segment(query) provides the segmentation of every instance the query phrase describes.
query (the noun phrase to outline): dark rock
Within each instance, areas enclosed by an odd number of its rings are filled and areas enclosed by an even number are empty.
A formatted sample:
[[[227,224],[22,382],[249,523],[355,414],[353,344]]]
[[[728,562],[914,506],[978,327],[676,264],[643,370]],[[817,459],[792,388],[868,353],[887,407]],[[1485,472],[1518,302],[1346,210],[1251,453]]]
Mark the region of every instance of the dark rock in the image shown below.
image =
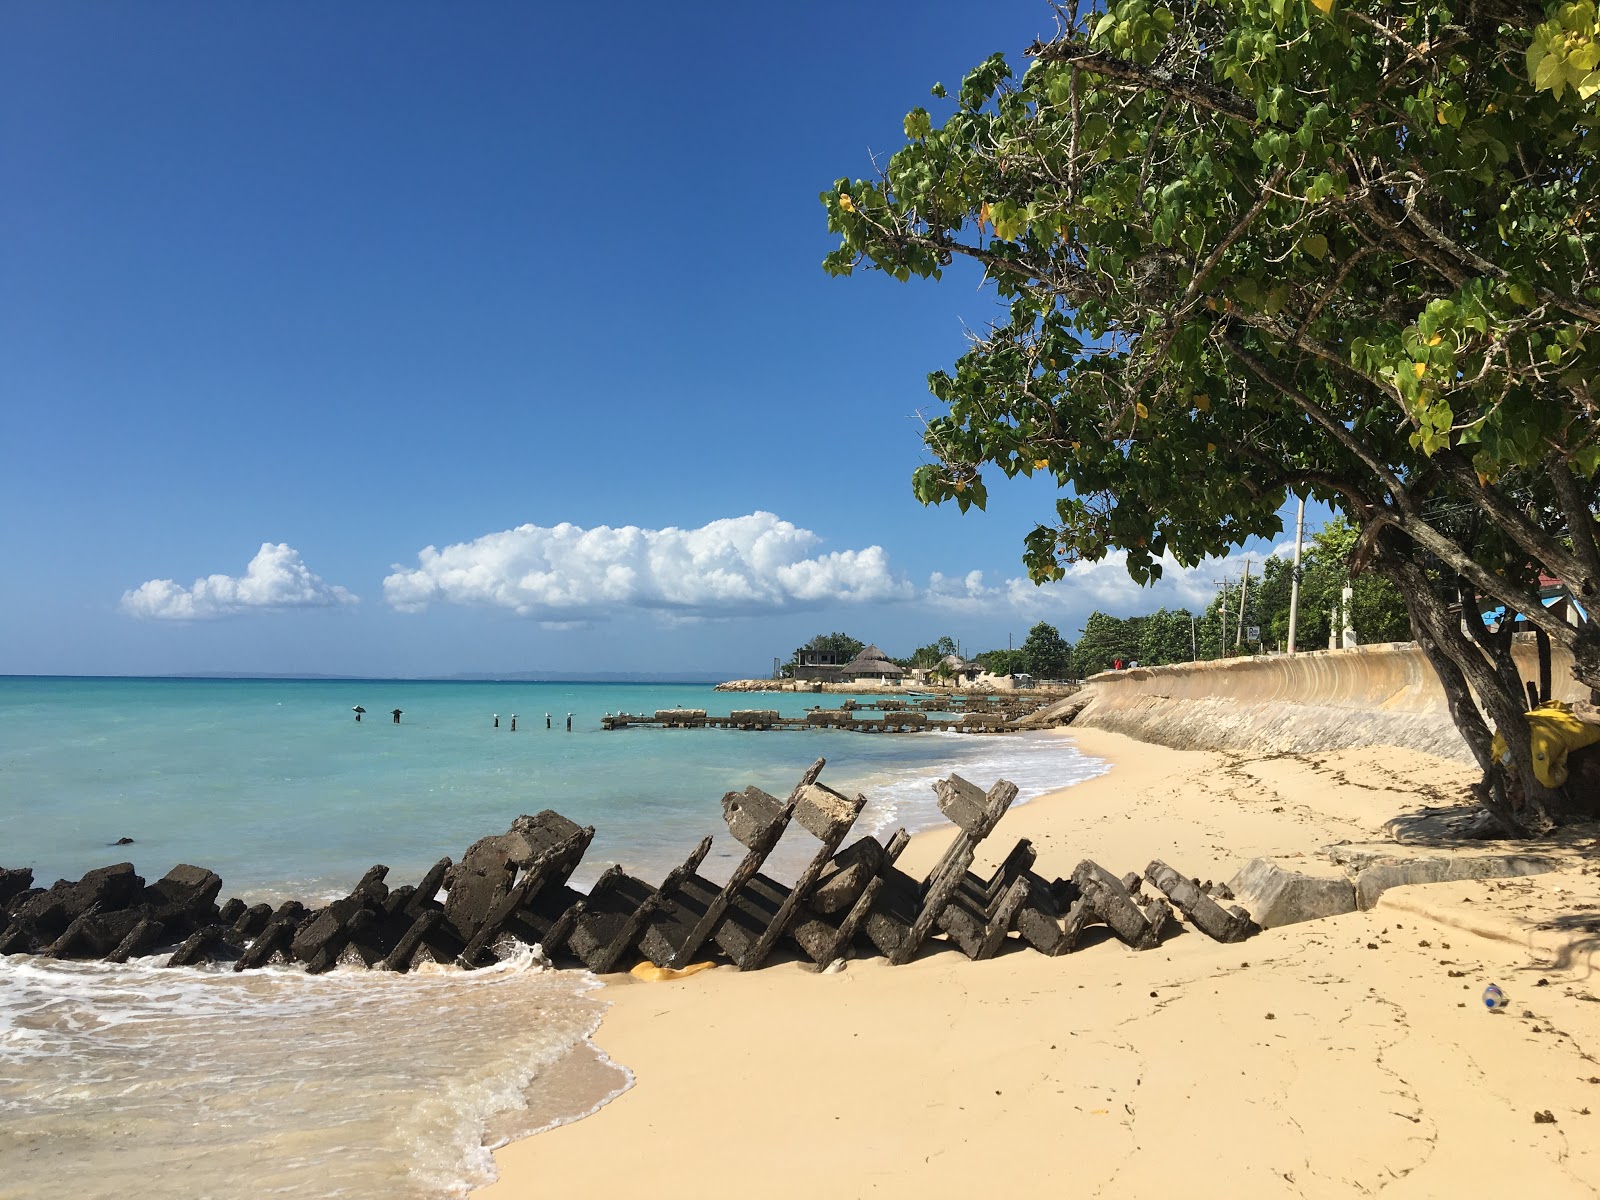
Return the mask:
[[[378,969],[402,972],[409,971],[418,950],[423,944],[424,938],[443,918],[442,908],[424,910],[412,919],[410,924],[386,957],[375,965]]]
[[[793,792],[784,810],[797,814],[808,809],[809,829],[822,843],[791,888],[779,888],[776,911],[769,911],[764,894],[749,906],[736,902],[730,906],[713,936],[742,970],[758,969],[795,922],[813,888],[866,802],[860,794],[852,800],[814,783],[823,761],[819,759]],[[756,878],[769,885],[771,881],[751,873],[752,889]]]
[[[236,963],[234,970],[256,969],[268,965],[277,955],[288,961],[291,954],[291,942],[300,925],[307,920],[308,914],[304,905],[297,900],[288,900],[275,910],[265,926],[255,937]]]
[[[0,867],[0,907],[6,906],[15,898],[32,888],[33,873],[31,868],[8,869]]]
[[[230,923],[230,935],[234,940],[247,941],[256,937],[265,929],[273,914],[272,908],[263,902],[243,909],[241,904],[241,909]],[[226,905],[221,915],[227,917]]]
[[[388,897],[389,891],[384,881],[390,868],[383,865],[376,865],[369,869],[351,892],[351,897],[357,897],[380,907]]]
[[[938,918],[938,925],[970,959],[981,960],[994,956],[1004,944],[1013,920],[1027,897],[1029,886],[1027,879],[1019,876],[1013,878],[1006,890],[988,907],[980,909],[973,905],[964,891],[958,891],[954,899],[944,907]]]
[[[428,908],[439,908],[437,896],[453,866],[453,862],[448,856],[437,861],[429,870],[417,886],[409,910],[413,913],[419,913]]]
[[[465,948],[465,944],[456,934],[444,917],[442,910],[438,910],[441,918],[422,935],[421,952],[425,952],[428,960],[440,964],[455,963]]]
[[[150,910],[150,915],[175,931],[196,929],[204,925],[221,923],[215,900],[222,887],[222,878],[208,869],[182,864],[175,867],[164,876],[143,890],[143,900]]]
[[[6,919],[3,925],[0,925],[0,954],[24,953],[32,951],[35,943],[25,927],[18,923]]]
[[[722,888],[695,872],[683,877],[674,887],[663,886],[660,890],[661,903],[647,918],[646,926],[638,941],[638,948],[641,954],[652,963],[665,966],[686,946],[695,930],[709,926],[708,915],[714,906],[720,905]],[[699,948],[697,943],[686,952],[691,955]]]
[[[862,926],[862,931],[877,950],[886,957],[901,950],[905,944],[910,929],[920,910],[920,883],[897,867],[887,866],[880,871],[882,886]]]
[[[138,908],[121,910],[108,913],[90,912],[76,919],[46,952],[57,958],[87,959],[104,957],[118,947],[141,921],[157,920],[146,905]]]
[[[565,950],[566,941],[576,919],[583,911],[585,897],[566,884],[542,888],[512,914],[503,927],[507,933],[531,945],[540,945],[547,956],[554,958]],[[429,935],[430,951],[435,952],[432,940],[450,929],[448,922]],[[455,953],[450,957],[438,961],[450,961],[465,948],[465,942],[457,940]]]
[[[298,927],[305,915],[304,907],[297,901],[291,901],[276,912],[265,927],[251,942],[234,966],[236,971],[265,967],[276,957],[280,956],[287,962],[291,956],[291,943]],[[285,911],[289,904],[293,904],[295,910]]]
[[[116,846],[121,846],[135,844],[134,839],[127,837],[122,837],[110,844]]]
[[[778,917],[790,895],[790,889],[762,873],[757,873],[733,898],[727,909],[727,915],[714,932],[713,939],[734,962],[742,968],[762,935]]]
[[[193,966],[203,961],[225,961],[240,958],[241,948],[226,941],[228,928],[217,923],[199,928],[181,944],[165,965],[169,967]]]
[[[164,933],[164,928],[160,922],[147,918],[140,918],[124,939],[105,956],[104,961],[112,963],[126,963],[130,957],[146,954],[160,944]]]
[[[40,942],[54,942],[72,922],[92,909],[103,911],[123,909],[139,901],[145,882],[135,872],[131,862],[90,870],[77,882],[61,880],[46,891],[31,896],[13,906],[11,915]]]
[[[491,912],[510,890],[517,867],[498,844],[498,837],[477,842],[450,873],[444,910],[449,923],[464,943],[471,941]]]
[[[365,908],[359,898],[346,897],[335,901],[313,915],[294,935],[290,949],[295,958],[308,963],[315,958],[324,957],[331,946],[335,959],[348,939],[348,923]]]
[[[244,901],[238,898],[231,898],[220,907],[218,915],[219,923],[232,925],[246,912],[247,907]]]
[[[353,916],[346,927],[346,945],[369,967],[382,959],[410,924],[402,920],[390,935],[387,915],[380,909],[364,908]]]

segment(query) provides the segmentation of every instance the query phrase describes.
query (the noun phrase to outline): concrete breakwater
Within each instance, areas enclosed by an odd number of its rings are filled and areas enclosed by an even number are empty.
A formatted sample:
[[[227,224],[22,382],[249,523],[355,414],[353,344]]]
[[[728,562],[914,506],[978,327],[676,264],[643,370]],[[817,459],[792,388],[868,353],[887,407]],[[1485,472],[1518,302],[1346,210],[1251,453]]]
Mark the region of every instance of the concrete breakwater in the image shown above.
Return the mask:
[[[416,886],[389,887],[386,866],[373,866],[350,894],[317,910],[292,899],[275,909],[234,899],[218,905],[223,881],[212,871],[182,864],[149,886],[126,862],[36,889],[30,869],[0,870],[0,952],[116,962],[159,954],[167,967],[231,963],[235,970],[290,964],[316,974],[342,965],[404,972],[427,961],[474,969],[492,964],[524,944],[604,974],[644,961],[674,969],[714,955],[753,970],[782,948],[823,968],[854,948],[902,964],[916,956],[937,932],[971,959],[986,959],[1014,944],[1054,956],[1074,950],[1090,926],[1102,926],[1135,950],[1155,947],[1178,916],[1216,940],[1234,942],[1257,931],[1245,910],[1216,903],[1228,893],[1187,878],[1158,860],[1120,877],[1086,858],[1066,878],[1037,873],[1035,847],[1021,838],[991,875],[973,873],[976,847],[996,829],[1018,792],[1004,779],[986,791],[954,775],[935,784],[940,811],[958,827],[948,850],[920,881],[895,865],[910,838],[903,829],[886,845],[869,835],[843,846],[865,803],[817,782],[824,762],[815,761],[785,801],[752,787],[722,797],[723,820],[747,852],[722,884],[699,873],[713,842],[707,836],[657,888],[614,865],[584,894],[568,884],[595,833],[550,810],[519,818],[505,834],[480,839],[456,862],[442,858]],[[770,878],[761,869],[792,823],[811,842],[811,858],[792,887]]]
[[[716,684],[714,690],[719,692],[872,695],[904,695],[910,697],[942,696],[957,700],[964,696],[987,696],[1002,693],[1047,699],[1058,698],[1076,689],[1073,684],[1053,684],[1045,686],[1019,687],[1009,677],[982,676],[965,686],[930,683],[896,683],[880,681],[828,682],[815,680],[765,679],[730,680]]]
[[[1043,710],[1022,724],[1043,727],[1066,720],[1181,749],[1297,753],[1371,745],[1402,746],[1469,763],[1473,756],[1451,720],[1444,692],[1424,654],[1413,643],[1391,643],[1287,656],[1263,656],[1108,672],[1089,678],[1077,695]],[[1552,697],[1570,701],[1587,697],[1571,677],[1570,658],[1557,647],[1552,656]],[[1519,642],[1512,651],[1525,680],[1538,678],[1537,648]]]
[[[828,729],[867,733],[949,732],[970,733],[1012,732],[1022,727],[1020,723],[1047,705],[1047,700],[1037,697],[972,693],[932,698],[885,699],[863,704],[847,699],[839,709],[812,707],[801,717],[785,717],[776,709],[735,709],[726,716],[710,715],[703,709],[658,709],[652,714],[608,713],[602,720],[602,729],[609,731],[638,727],[681,729],[734,729],[743,731]]]

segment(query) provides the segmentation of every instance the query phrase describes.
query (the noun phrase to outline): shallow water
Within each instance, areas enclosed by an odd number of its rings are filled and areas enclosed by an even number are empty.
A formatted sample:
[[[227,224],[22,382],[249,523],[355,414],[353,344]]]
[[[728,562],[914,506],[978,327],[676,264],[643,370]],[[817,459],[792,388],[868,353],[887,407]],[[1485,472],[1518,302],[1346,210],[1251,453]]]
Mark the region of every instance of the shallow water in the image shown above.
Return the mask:
[[[405,976],[355,970],[314,977],[291,971],[252,972],[167,970],[150,963],[125,967],[52,963],[17,957],[0,960],[0,1196],[128,1197],[429,1197],[460,1194],[493,1176],[485,1142],[519,1136],[594,1105],[593,1080],[579,1076],[577,1093],[559,1094],[565,1059],[586,1046],[603,1008],[590,976],[538,969],[527,956],[472,975],[438,970]],[[626,1072],[607,1063],[607,1094],[627,1085]],[[530,1089],[543,1094],[531,1113],[525,1097]]]
[[[704,872],[720,880],[741,854],[720,821],[721,793],[753,783],[782,795],[814,757],[829,758],[824,783],[869,797],[858,831],[884,833],[940,823],[930,784],[953,770],[986,787],[1002,776],[1018,783],[1022,800],[1104,770],[1057,736],[859,735],[842,732],[600,731],[602,712],[686,705],[721,712],[753,702],[695,686],[566,684],[0,679],[0,866],[34,866],[39,885],[123,859],[153,879],[181,860],[218,870],[227,896],[324,898],[345,892],[374,861],[391,866],[390,884],[414,881],[435,859],[507,827],[516,814],[551,807],[600,831],[576,881],[583,887],[612,860],[657,880],[707,833],[718,835]],[[91,1197],[246,1196],[422,1197],[456,1195],[490,1177],[488,1146],[585,1113],[629,1082],[586,1041],[605,1005],[592,975],[546,969],[527,952],[489,971],[432,969],[404,977],[350,970],[313,978],[287,968],[257,972],[166,970],[151,960],[122,967],[0,956],[0,1197],[66,1194]],[[771,859],[773,874],[792,877],[817,844],[796,826]],[[797,714],[818,696],[761,697],[759,705]],[[356,702],[373,711],[357,726],[348,709]],[[402,707],[399,727],[375,710]]]

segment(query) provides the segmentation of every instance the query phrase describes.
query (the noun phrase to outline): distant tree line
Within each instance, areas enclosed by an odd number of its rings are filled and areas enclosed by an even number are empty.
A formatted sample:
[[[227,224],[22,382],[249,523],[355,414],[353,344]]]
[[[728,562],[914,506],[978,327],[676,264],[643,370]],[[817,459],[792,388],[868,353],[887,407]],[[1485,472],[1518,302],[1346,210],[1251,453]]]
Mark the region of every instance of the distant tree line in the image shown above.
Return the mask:
[[[1149,615],[1118,618],[1096,611],[1089,616],[1074,648],[1075,663],[1083,676],[1111,668],[1117,662],[1156,665],[1286,650],[1294,566],[1287,558],[1272,556],[1257,565],[1247,580],[1242,574],[1219,581],[1217,590],[1202,612],[1163,608]],[[1391,581],[1371,573],[1348,574],[1359,531],[1342,517],[1312,536],[1303,553],[1296,642],[1299,651],[1328,648],[1338,614],[1362,643],[1410,640],[1411,632],[1403,599]],[[1353,589],[1347,613],[1342,612],[1344,587]]]
[[[1271,556],[1254,568],[1248,579],[1241,575],[1219,581],[1216,593],[1202,612],[1164,607],[1150,614],[1119,618],[1096,610],[1088,617],[1076,643],[1069,642],[1054,625],[1041,621],[1033,626],[1020,648],[991,649],[970,657],[986,672],[999,676],[1025,674],[1041,681],[1084,677],[1123,664],[1160,665],[1276,651],[1287,648],[1293,565],[1283,557]],[[1410,639],[1410,627],[1402,597],[1391,581],[1370,572],[1351,578],[1348,570],[1359,534],[1355,526],[1340,517],[1312,536],[1303,553],[1296,642],[1298,650],[1326,649],[1340,614],[1363,644]],[[904,657],[890,659],[902,667],[926,669],[936,676],[952,677],[951,659],[967,661],[954,637],[944,636]],[[843,632],[814,636],[802,650],[836,651],[846,662],[865,648],[865,643]],[[1344,587],[1353,589],[1348,613],[1340,613]],[[785,676],[793,674],[792,662],[782,669]]]

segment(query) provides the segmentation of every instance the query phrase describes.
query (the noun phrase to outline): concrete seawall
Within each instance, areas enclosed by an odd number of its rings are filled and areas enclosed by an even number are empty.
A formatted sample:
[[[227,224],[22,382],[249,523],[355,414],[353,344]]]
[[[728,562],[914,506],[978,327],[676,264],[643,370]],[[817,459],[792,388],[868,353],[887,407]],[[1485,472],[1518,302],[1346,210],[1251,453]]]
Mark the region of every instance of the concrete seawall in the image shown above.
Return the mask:
[[[1471,753],[1454,726],[1438,678],[1422,652],[1412,643],[1392,643],[1288,656],[1257,657],[1107,672],[1090,678],[1072,700],[1037,714],[1042,720],[1065,707],[1083,705],[1075,722],[1176,748],[1291,753],[1383,744],[1407,747],[1471,763]],[[1552,661],[1552,688],[1556,699],[1586,699],[1586,692],[1571,679],[1569,656],[1557,649]],[[1513,648],[1524,678],[1537,680],[1537,652],[1531,641]]]

